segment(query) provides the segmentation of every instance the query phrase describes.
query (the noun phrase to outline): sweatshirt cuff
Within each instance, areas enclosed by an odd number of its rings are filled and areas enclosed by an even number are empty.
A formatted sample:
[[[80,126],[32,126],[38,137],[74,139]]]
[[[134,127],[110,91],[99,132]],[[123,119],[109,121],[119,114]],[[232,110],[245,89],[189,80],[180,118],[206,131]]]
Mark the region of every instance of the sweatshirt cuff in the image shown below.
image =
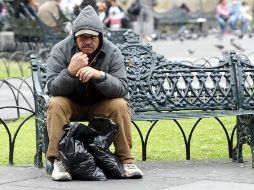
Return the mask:
[[[69,69],[65,69],[64,71],[63,69],[63,73],[67,76],[75,79],[76,77],[77,76],[73,76],[68,70]]]

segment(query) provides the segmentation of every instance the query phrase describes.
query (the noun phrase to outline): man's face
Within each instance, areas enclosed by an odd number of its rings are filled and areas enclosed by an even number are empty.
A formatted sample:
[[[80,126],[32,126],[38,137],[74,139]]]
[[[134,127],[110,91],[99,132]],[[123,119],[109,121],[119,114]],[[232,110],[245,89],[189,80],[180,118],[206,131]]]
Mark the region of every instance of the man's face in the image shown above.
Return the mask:
[[[96,51],[100,44],[100,40],[99,36],[96,36],[88,34],[81,34],[76,37],[76,42],[79,48],[83,53],[88,55],[89,56],[91,55]]]

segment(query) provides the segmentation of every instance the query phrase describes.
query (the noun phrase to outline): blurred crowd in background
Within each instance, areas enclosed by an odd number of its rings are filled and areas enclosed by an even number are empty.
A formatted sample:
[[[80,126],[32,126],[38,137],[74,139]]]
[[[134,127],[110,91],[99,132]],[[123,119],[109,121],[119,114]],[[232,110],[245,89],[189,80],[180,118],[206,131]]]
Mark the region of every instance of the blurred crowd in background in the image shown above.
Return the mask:
[[[250,7],[247,3],[246,1],[233,0],[230,2],[225,1],[227,0],[220,0],[216,8],[216,19],[220,28],[221,33],[222,35],[229,31],[228,28],[232,31],[239,31],[242,33],[252,32],[252,22],[253,18],[252,11]]]
[[[57,30],[63,30],[67,32],[71,32],[71,23],[82,9],[89,4],[93,6],[97,11],[100,16],[101,20],[107,28],[113,29],[128,28],[132,28],[132,22],[136,21],[139,14],[146,9],[152,9],[151,5],[152,5],[155,0],[147,0],[143,2],[143,0],[138,1],[134,2],[134,6],[137,5],[139,6],[137,11],[133,14],[128,14],[127,10],[124,10],[119,4],[117,0],[59,0],[52,0],[44,1],[41,5],[35,0],[0,0],[0,20],[2,28],[7,27],[6,25],[8,21],[8,14],[11,14],[5,4],[11,5],[14,11],[15,17],[19,18],[26,14],[22,13],[21,4],[25,6],[29,11],[31,15],[37,16],[47,25]],[[64,26],[64,28],[60,27],[57,21],[64,15],[66,17]],[[141,28],[143,29],[136,29],[143,32],[148,30],[148,34],[144,34],[149,36],[149,33],[153,33],[153,28],[149,30]],[[144,19],[149,22],[153,20],[149,13]],[[147,23],[151,26],[154,23]],[[141,11],[141,5],[144,8]]]
[[[26,7],[30,14],[38,17],[47,25],[58,31],[64,31],[67,33],[71,33],[72,22],[82,9],[89,4],[93,6],[97,11],[105,27],[109,29],[116,30],[123,28],[131,28],[143,38],[148,40],[153,40],[156,26],[155,21],[155,8],[158,4],[158,0],[132,0],[131,3],[127,0],[121,0],[121,3],[117,0],[37,0],[0,0],[0,16],[1,30],[9,30],[8,21],[8,15],[11,14],[6,6],[6,3],[11,6],[14,11],[15,17],[19,18],[23,15],[21,7],[21,4]],[[214,9],[214,13],[213,17],[216,22],[221,35],[231,31],[236,32],[247,33],[252,32],[253,12],[253,8],[246,1],[238,0],[219,0],[217,5]],[[178,7],[187,12],[191,12],[190,5],[184,3]],[[63,23],[59,26],[59,19]],[[124,7],[121,5],[129,5]]]

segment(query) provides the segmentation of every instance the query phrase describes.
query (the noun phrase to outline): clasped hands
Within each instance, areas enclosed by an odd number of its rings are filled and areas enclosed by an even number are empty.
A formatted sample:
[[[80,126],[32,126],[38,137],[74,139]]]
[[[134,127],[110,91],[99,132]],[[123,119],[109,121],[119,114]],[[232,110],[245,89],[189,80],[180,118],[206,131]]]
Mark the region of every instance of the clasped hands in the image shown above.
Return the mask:
[[[69,65],[68,68],[67,68],[71,75],[78,77],[80,81],[85,82],[87,82],[91,80],[91,79],[98,80],[102,79],[103,76],[102,76],[100,71],[93,68],[89,66],[89,59],[87,55],[81,52],[74,54],[74,56],[72,57]]]

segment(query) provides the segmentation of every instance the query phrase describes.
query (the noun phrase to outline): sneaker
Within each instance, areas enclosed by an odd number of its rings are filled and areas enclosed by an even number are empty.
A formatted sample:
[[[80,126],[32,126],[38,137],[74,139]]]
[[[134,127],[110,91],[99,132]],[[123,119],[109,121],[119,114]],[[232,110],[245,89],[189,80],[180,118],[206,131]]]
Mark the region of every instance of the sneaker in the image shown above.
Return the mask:
[[[131,163],[125,163],[124,165],[123,163],[124,174],[125,178],[133,178],[131,179],[141,178],[143,177],[143,173],[135,164]]]
[[[72,180],[72,177],[71,176],[64,166],[61,160],[55,159],[54,162],[54,168],[52,174],[52,179],[55,181],[68,181]]]

